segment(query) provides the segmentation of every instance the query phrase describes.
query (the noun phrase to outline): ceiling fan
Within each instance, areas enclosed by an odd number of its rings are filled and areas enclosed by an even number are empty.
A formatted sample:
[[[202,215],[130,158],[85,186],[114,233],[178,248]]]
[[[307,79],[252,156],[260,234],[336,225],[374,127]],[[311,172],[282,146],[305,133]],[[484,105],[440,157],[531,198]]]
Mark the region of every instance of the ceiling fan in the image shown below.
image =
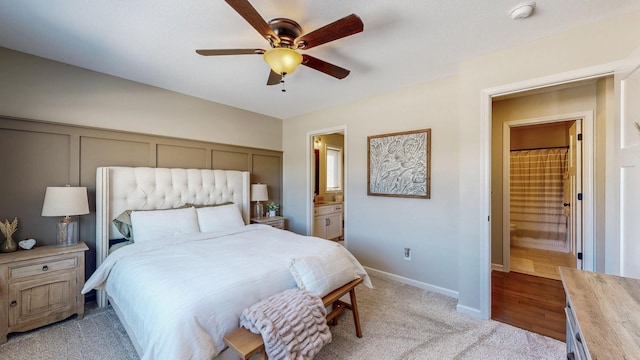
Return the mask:
[[[267,50],[261,49],[200,49],[195,52],[204,56],[244,55],[263,55],[265,61],[269,64],[271,70],[266,85],[275,85],[284,82],[284,76],[290,74],[301,64],[339,79],[344,79],[351,71],[306,54],[300,54],[297,50],[306,50],[345,37],[358,33],[363,31],[363,23],[357,15],[352,14],[306,34],[302,34],[302,30],[299,24],[291,19],[283,18],[275,18],[267,23],[250,3],[246,0],[224,0],[269,42],[271,49]]]

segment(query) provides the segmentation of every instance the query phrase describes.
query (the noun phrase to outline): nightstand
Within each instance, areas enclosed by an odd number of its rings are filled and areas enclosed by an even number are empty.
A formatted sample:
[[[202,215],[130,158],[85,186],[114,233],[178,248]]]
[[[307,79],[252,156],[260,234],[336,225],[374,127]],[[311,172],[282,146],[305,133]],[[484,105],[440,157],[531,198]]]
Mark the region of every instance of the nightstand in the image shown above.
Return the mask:
[[[251,223],[258,224],[262,224],[269,225],[275,228],[286,230],[286,223],[285,225],[286,218],[281,216],[273,216],[271,217],[255,218],[251,218]]]
[[[80,293],[84,285],[85,269],[85,253],[88,249],[87,245],[82,242],[76,245],[63,247],[54,245],[37,247],[30,250],[21,250],[0,255],[0,323],[0,344],[6,343],[8,334],[14,332],[21,332],[29,330],[65,319],[73,314],[77,314],[79,319],[83,319],[84,311],[84,296]]]

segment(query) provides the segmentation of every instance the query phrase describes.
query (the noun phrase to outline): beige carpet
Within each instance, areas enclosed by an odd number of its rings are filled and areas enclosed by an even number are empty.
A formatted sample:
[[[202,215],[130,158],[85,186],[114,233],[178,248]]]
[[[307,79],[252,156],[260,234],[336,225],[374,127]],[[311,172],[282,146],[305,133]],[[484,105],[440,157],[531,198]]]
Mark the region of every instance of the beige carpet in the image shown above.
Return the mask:
[[[375,289],[371,290],[360,285],[357,292],[364,338],[356,338],[350,311],[342,315],[338,326],[332,327],[333,341],[324,347],[316,360],[354,359],[511,359],[566,359],[564,343],[501,323],[488,320],[480,320],[455,312],[456,300],[451,298],[392,281],[373,277]],[[112,360],[138,359],[135,351],[124,330],[111,308],[104,310],[97,309],[94,304],[88,304],[86,317],[80,321],[74,318],[43,328],[26,333],[10,335],[8,343],[0,346],[0,359],[6,360],[23,359],[107,359]]]

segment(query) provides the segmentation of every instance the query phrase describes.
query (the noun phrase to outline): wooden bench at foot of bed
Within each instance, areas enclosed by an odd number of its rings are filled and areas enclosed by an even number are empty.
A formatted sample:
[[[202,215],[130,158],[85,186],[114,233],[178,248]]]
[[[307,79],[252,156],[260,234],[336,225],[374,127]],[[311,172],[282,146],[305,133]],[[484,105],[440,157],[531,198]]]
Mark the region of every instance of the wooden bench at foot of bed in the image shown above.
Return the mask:
[[[360,324],[355,291],[355,287],[364,281],[360,278],[358,278],[333,291],[322,298],[325,307],[332,305],[332,309],[326,316],[327,322],[337,325],[337,316],[341,314],[346,308],[352,311],[357,337],[362,338],[362,332]],[[265,360],[267,357],[265,352],[263,340],[260,334],[255,334],[244,328],[240,327],[224,336],[224,342],[239,355],[242,360],[246,360],[255,354],[260,353],[261,355],[260,359]],[[338,299],[349,292],[351,305]]]
[[[332,310],[326,316],[327,322],[333,322],[333,325],[337,325],[337,316],[341,314],[346,308],[352,311],[357,337],[362,338],[362,332],[360,324],[355,291],[356,286],[363,282],[362,278],[358,278],[333,291],[322,298],[325,307],[332,305]],[[340,300],[338,300],[348,292],[349,293],[351,304],[346,303]]]

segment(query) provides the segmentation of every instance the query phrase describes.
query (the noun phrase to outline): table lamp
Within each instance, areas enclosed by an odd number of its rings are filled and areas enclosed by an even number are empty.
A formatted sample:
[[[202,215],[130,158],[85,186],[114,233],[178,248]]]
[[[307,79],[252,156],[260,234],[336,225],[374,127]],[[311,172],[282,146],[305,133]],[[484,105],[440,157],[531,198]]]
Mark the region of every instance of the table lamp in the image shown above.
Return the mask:
[[[77,244],[79,235],[78,228],[78,223],[72,220],[71,216],[89,214],[87,191],[87,187],[75,187],[68,186],[64,187],[47,187],[42,212],[42,216],[65,216],[57,225],[57,234],[56,238],[58,246],[67,246]]]
[[[256,201],[254,209],[254,216],[257,218],[262,218],[264,213],[263,205],[260,201],[267,201],[268,199],[267,184],[251,184],[251,201]]]

